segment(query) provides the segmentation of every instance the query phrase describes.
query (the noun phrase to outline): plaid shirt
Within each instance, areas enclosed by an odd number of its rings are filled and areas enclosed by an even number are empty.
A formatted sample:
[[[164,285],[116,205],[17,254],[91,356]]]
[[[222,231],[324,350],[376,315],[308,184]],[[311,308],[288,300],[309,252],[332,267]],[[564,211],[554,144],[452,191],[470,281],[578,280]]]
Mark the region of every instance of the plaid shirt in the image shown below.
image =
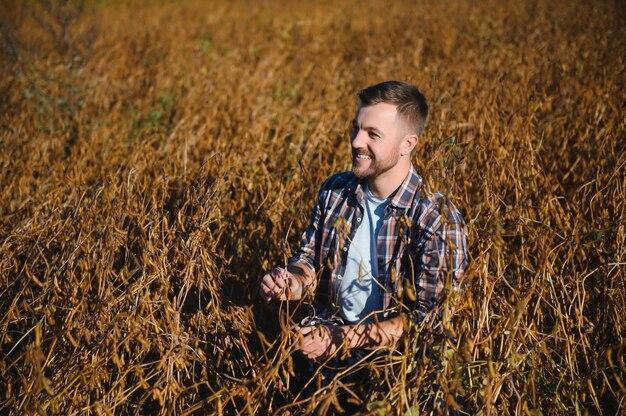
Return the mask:
[[[422,180],[411,165],[408,175],[385,209],[383,223],[377,238],[377,260],[384,310],[388,313],[393,310],[404,309],[414,314],[419,322],[437,305],[447,284],[455,291],[461,291],[461,279],[467,263],[467,228],[460,214],[451,202],[441,194],[425,192]],[[315,272],[318,279],[315,298],[316,311],[321,315],[328,315],[337,312],[337,295],[345,269],[350,243],[363,219],[365,206],[364,183],[349,172],[332,175],[323,184],[311,214],[310,223],[303,234],[300,247],[291,259],[290,263],[302,263]]]

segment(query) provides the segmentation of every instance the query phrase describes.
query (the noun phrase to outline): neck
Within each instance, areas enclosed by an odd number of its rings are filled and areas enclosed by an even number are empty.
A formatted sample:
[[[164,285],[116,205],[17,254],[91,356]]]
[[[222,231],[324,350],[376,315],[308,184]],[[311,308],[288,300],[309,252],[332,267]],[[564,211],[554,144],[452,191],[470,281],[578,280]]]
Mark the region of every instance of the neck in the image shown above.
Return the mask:
[[[410,169],[410,163],[405,165],[398,165],[386,172],[374,178],[368,178],[368,185],[372,194],[377,197],[387,199],[397,190],[406,178]]]

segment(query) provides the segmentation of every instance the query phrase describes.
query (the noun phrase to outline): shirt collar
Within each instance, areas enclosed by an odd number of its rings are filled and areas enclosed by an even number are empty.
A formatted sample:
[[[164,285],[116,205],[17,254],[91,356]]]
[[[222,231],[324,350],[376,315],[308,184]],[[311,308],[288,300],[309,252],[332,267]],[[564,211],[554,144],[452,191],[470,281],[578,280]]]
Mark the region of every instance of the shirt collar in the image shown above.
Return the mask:
[[[413,165],[411,164],[408,174],[392,198],[389,205],[393,206],[397,208],[406,209],[410,208],[412,202],[416,194],[419,194],[418,190],[422,183],[422,178],[417,173]],[[365,180],[359,180],[358,178],[354,177],[356,179],[353,183],[354,189],[353,191],[359,204],[364,205],[365,191]]]
[[[411,163],[408,175],[407,176],[391,200],[390,205],[399,208],[410,208],[412,202],[416,195],[419,194],[418,190],[422,183],[422,178],[417,173],[412,164]]]

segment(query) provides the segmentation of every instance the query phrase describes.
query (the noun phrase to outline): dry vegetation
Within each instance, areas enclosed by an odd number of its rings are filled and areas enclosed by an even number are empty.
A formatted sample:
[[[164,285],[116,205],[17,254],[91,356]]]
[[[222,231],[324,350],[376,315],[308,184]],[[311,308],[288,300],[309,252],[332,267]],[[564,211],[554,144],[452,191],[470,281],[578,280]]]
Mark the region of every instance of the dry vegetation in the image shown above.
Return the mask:
[[[368,392],[363,411],[378,414],[416,414],[436,394],[447,404],[455,393],[469,414],[614,414],[626,412],[625,322],[626,214],[626,14],[623,2],[486,1],[471,6],[461,0],[401,2],[312,2],[296,6],[289,2],[154,2],[84,5],[12,0],[0,6],[0,201],[0,414],[179,414],[296,413],[330,403],[338,386],[320,392],[315,402],[280,404],[291,338],[284,328],[291,305],[265,305],[255,296],[262,271],[287,259],[294,248],[319,185],[328,174],[348,168],[348,131],[358,88],[389,78],[418,84],[431,103],[431,119],[414,163],[434,187],[444,192],[460,207],[470,227],[470,257],[463,297],[457,300],[456,344],[423,328],[411,328],[401,352],[389,352],[370,366],[374,388]],[[425,342],[433,351],[428,359],[420,351]]]

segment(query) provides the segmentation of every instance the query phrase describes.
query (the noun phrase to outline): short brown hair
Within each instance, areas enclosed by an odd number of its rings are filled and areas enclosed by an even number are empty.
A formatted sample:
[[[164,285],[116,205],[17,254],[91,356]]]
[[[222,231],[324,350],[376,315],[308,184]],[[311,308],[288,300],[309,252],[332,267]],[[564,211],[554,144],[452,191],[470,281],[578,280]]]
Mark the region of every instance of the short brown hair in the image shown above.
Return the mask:
[[[357,93],[361,106],[368,106],[383,103],[393,104],[397,106],[398,113],[403,116],[408,123],[417,134],[421,135],[427,119],[428,113],[428,107],[425,98],[419,90],[414,86],[403,82],[395,81],[386,81],[366,88]]]

